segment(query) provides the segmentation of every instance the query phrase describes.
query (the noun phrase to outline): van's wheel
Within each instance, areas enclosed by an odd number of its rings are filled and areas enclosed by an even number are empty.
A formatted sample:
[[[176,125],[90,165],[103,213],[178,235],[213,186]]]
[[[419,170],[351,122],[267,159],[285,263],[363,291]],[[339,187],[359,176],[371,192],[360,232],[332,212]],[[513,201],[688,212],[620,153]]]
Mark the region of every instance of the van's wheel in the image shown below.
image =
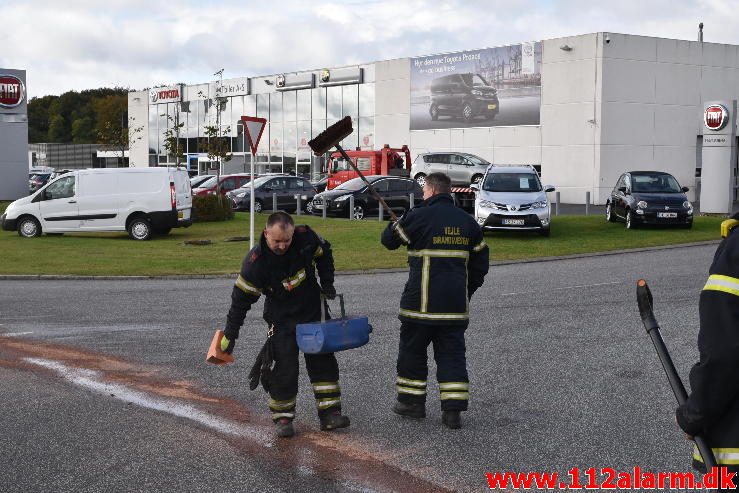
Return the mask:
[[[42,231],[39,223],[36,219],[32,217],[27,216],[20,219],[18,226],[18,235],[24,237],[29,238],[36,237],[40,236]]]
[[[426,175],[421,173],[419,173],[414,178],[418,184],[422,187],[425,186],[425,181]]]
[[[478,184],[482,181],[483,175],[475,175],[472,177],[471,184]]]
[[[150,240],[153,234],[153,230],[150,223],[146,218],[141,216],[137,216],[129,222],[128,230],[129,234],[132,239],[137,240],[143,241]]]
[[[465,103],[462,109],[462,116],[465,122],[467,122],[471,121],[474,115],[474,111],[472,107],[469,103]]]
[[[631,210],[627,210],[626,214],[625,225],[626,229],[634,229],[636,225],[633,221],[633,218]]]
[[[612,206],[611,203],[607,203],[605,215],[606,215],[606,220],[609,222],[615,222],[616,220],[612,210]]]
[[[438,106],[434,103],[432,103],[429,109],[429,113],[432,121],[437,121],[439,116]]]
[[[365,214],[364,207],[361,205],[355,205],[354,208],[354,219],[361,220],[363,219]]]
[[[254,203],[254,212],[257,213],[261,213],[263,209],[263,205],[261,201],[262,200],[256,199]]]

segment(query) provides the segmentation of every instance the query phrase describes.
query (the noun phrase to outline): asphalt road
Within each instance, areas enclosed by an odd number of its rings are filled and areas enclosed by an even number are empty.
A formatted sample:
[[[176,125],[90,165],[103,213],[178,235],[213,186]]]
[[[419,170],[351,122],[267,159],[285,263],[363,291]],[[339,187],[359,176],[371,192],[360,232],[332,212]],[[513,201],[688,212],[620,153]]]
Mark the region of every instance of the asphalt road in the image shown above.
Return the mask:
[[[430,377],[428,417],[419,422],[392,415],[397,334],[397,305],[406,274],[394,273],[337,276],[337,288],[347,294],[350,313],[369,314],[375,329],[368,346],[339,354],[344,410],[353,419],[351,428],[330,434],[320,432],[307,379],[302,370],[295,439],[275,440],[263,390],[247,391],[246,376],[264,335],[260,304],[249,315],[236,348],[237,363],[227,367],[208,366],[203,359],[213,330],[222,324],[228,307],[231,279],[124,281],[1,281],[0,300],[0,492],[49,491],[65,492],[174,491],[487,491],[486,471],[554,471],[564,474],[573,467],[612,467],[618,470],[688,471],[691,448],[673,422],[674,401],[660,364],[639,319],[635,299],[635,280],[646,277],[654,292],[656,314],[677,367],[683,377],[697,358],[698,299],[715,246],[701,246],[569,260],[495,266],[471,304],[472,322],[467,337],[472,394],[470,411],[463,415],[463,430],[451,431],[441,427],[437,386]]]

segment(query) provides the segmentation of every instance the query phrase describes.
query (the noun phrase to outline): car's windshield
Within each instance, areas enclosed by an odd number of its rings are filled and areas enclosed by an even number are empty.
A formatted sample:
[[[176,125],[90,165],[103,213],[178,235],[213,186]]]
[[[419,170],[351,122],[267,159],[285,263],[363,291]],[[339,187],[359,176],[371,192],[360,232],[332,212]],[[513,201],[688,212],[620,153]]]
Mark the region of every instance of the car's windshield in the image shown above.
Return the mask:
[[[540,192],[542,188],[536,173],[505,172],[507,173],[488,173],[483,184],[482,190],[493,192]]]
[[[218,177],[214,176],[199,185],[198,184],[198,188],[206,188],[215,187],[215,186],[217,182],[217,178]]]
[[[472,84],[474,87],[483,86],[489,86],[488,82],[481,76],[478,74],[474,74],[472,78]]]
[[[342,184],[335,188],[337,190],[343,190],[348,192],[361,190],[365,185],[361,178],[355,178]]]
[[[489,165],[490,163],[485,160],[484,159],[474,155],[468,154],[464,156],[474,165]]]
[[[631,176],[632,188],[632,192],[643,193],[681,193],[682,190],[677,181],[672,175],[663,174],[657,175],[640,175],[634,174]]]

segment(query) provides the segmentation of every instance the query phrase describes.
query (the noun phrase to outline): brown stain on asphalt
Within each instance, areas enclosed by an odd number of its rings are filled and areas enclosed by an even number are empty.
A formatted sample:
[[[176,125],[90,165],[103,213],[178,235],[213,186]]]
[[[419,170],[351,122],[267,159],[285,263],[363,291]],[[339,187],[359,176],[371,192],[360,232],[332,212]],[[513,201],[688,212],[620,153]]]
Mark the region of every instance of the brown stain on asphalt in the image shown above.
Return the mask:
[[[255,427],[269,440],[273,440],[274,446],[266,448],[262,441],[246,437],[223,434],[223,438],[233,447],[251,456],[282,468],[292,467],[296,475],[309,474],[325,479],[359,485],[371,491],[384,492],[454,492],[425,479],[427,468],[410,470],[402,469],[387,462],[397,455],[393,450],[382,452],[370,452],[366,442],[341,430],[330,434],[313,431],[301,431],[301,422],[296,422],[298,434],[290,439],[275,439],[273,427],[264,407],[257,411],[247,408],[242,402],[205,394],[190,382],[167,380],[163,369],[130,362],[116,357],[51,343],[4,337],[0,333],[0,367],[56,376],[55,372],[27,362],[23,358],[40,358],[56,361],[70,367],[97,371],[100,375],[99,380],[123,385],[158,397],[199,404],[199,408],[217,417],[222,417],[239,424]]]

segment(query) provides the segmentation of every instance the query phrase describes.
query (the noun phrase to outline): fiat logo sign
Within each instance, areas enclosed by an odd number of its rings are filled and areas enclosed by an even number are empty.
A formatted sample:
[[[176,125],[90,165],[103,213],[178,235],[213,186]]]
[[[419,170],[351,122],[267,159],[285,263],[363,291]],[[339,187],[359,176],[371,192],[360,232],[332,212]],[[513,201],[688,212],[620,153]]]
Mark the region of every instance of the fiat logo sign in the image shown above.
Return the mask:
[[[0,75],[0,108],[13,108],[18,106],[23,102],[25,95],[25,91],[23,83],[19,78],[11,75]]]
[[[711,105],[706,108],[704,114],[704,126],[710,130],[717,131],[725,127],[729,119],[728,110],[722,105]]]

